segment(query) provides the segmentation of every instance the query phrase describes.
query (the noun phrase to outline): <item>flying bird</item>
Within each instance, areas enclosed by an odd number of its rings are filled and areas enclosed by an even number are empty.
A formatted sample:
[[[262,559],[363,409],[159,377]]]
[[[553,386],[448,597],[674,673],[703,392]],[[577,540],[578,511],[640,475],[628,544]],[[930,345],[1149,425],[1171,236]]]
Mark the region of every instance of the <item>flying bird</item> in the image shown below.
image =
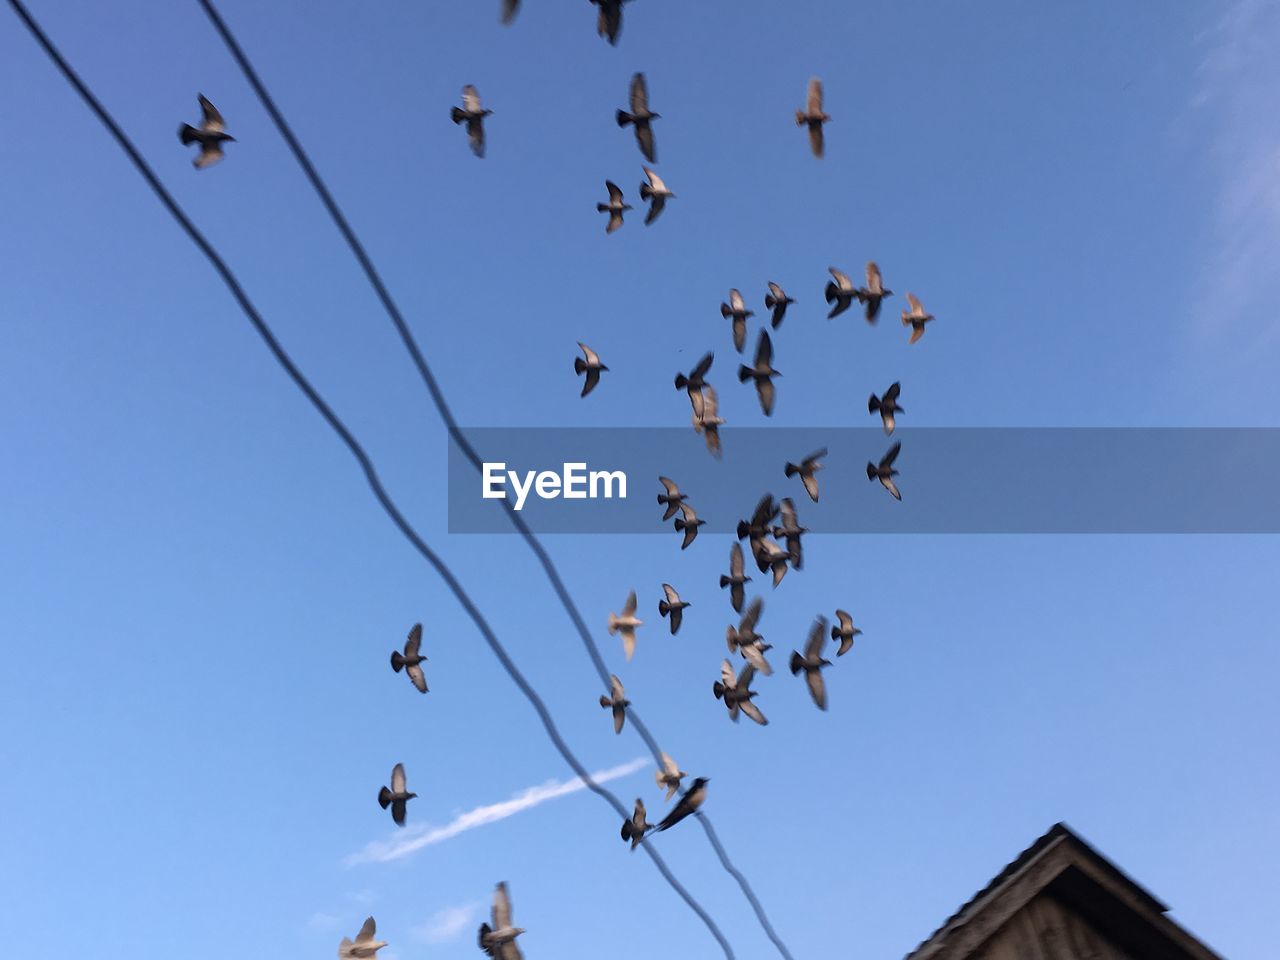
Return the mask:
[[[721,589],[729,585],[731,604],[735,612],[741,612],[744,598],[744,584],[752,579],[744,574],[744,563],[741,545],[735,542],[731,544],[729,574],[720,576],[719,580]]]
[[[903,311],[901,317],[904,327],[909,325],[914,329],[908,343],[913,344],[923,336],[926,324],[935,319],[933,315],[927,312],[919,300],[913,294],[907,293],[907,299],[911,307],[910,311]]]
[[[740,711],[761,726],[767,725],[768,721],[760,710],[751,700],[758,694],[750,689],[750,684],[754,676],[755,668],[751,663],[746,664],[735,679],[731,662],[727,659],[722,662],[721,679],[713,684],[713,692],[717,698],[725,703],[731,718],[736,724]]]
[[[198,169],[203,169],[213,165],[223,159],[223,143],[228,142],[235,142],[235,138],[225,133],[225,123],[221,114],[208,99],[201,94],[198,99],[203,114],[201,123],[199,128],[183,123],[178,130],[181,143],[187,145],[198,142],[200,149],[192,164]]]
[[[647,831],[653,827],[647,823],[645,806],[641,798],[637,798],[632,816],[624,821],[621,828],[621,836],[624,841],[630,840],[632,852],[638,846]]]
[[[345,936],[338,947],[338,957],[342,960],[366,960],[366,958],[375,958],[377,951],[386,946],[388,942],[375,939],[376,926],[374,918],[370,916],[365,921],[357,934],[354,942]]]
[[[765,493],[757,504],[749,521],[739,521],[737,528],[737,538],[741,540],[750,538],[754,554],[755,550],[755,542],[770,535],[772,521],[778,516],[778,508],[774,503],[772,495]]]
[[[878,465],[873,464],[869,461],[866,468],[868,480],[877,479],[894,498],[900,501],[902,497],[893,479],[900,472],[893,468],[893,464],[899,454],[901,446],[901,442],[895,442],[881,459]]]
[[[712,365],[714,357],[713,352],[707,352],[688,375],[678,373],[675,378],[675,386],[677,390],[687,390],[695,417],[701,418],[703,401],[702,388],[707,385],[705,377]]]
[[[666,492],[657,496],[658,505],[665,505],[666,508],[662,518],[663,523],[670,520],[679,509],[681,503],[686,499],[686,495],[681,492],[675,482],[666,477],[659,476],[659,480]]]
[[[602,363],[598,355],[592,349],[582,342],[577,343],[586,358],[574,358],[574,368],[577,375],[586,374],[580,397],[585,397],[593,390],[598,383],[602,372],[606,372],[610,369]]]
[[[785,464],[784,475],[789,478],[799,473],[805,489],[813,502],[817,503],[820,495],[815,473],[824,467],[819,461],[827,455],[827,448],[824,447],[808,456],[798,465],[789,462]]]
[[[865,305],[865,318],[867,322],[873,324],[877,321],[882,301],[892,295],[892,291],[884,288],[880,271],[876,263],[872,261],[866,264],[866,285],[857,292],[858,299]]]
[[[682,600],[676,590],[670,584],[664,583],[662,585],[665,596],[665,600],[660,600],[658,605],[660,616],[669,617],[671,634],[676,635],[681,625],[683,610],[692,604]]]
[[[680,769],[672,758],[664,752],[661,752],[661,766],[654,775],[660,789],[667,789],[666,800],[669,801],[679,789],[682,779],[688,774]]]
[[[625,708],[630,705],[630,701],[625,698],[625,691],[621,682],[616,675],[611,675],[611,694],[607,697],[602,695],[599,699],[601,707],[611,709],[612,711],[615,734],[620,734],[625,721]]]
[[[741,382],[754,381],[762,411],[767,416],[771,416],[775,398],[775,388],[771,378],[782,374],[771,366],[773,354],[771,339],[767,330],[762,329],[759,334],[753,366],[739,365],[738,377]]]
[[[382,809],[386,810],[390,806],[393,820],[397,825],[403,827],[405,823],[408,800],[417,797],[416,793],[407,791],[406,775],[403,764],[397,763],[393,768],[390,788],[382,786],[378,795],[378,801]]]
[[[754,312],[746,308],[743,298],[739,290],[735,288],[729,291],[729,303],[722,302],[720,306],[722,317],[732,320],[732,334],[735,348],[740,354],[745,344],[746,332],[746,319],[754,315]]]
[[[616,113],[616,120],[619,127],[624,127],[629,124],[633,125],[636,139],[642,153],[650,163],[656,162],[655,148],[651,123],[653,119],[660,118],[660,114],[649,111],[647,85],[644,73],[638,72],[633,75],[630,87],[629,101],[630,112],[619,109]]]
[[[731,624],[726,630],[726,642],[730,653],[738,652],[754,667],[766,676],[772,675],[773,671],[763,654],[772,648],[756,630],[756,625],[762,612],[763,598],[756,597],[748,608],[736,629]]]
[[[773,588],[777,587],[785,576],[791,555],[772,539],[762,539],[753,543],[753,554],[756,560],[758,568],[762,573],[771,570],[773,578]]]
[[[814,156],[820,158],[824,156],[824,135],[823,124],[831,119],[823,110],[823,82],[817,77],[812,77],[808,84],[805,109],[796,111],[796,125],[808,127],[810,146]]]
[[[635,630],[644,622],[635,616],[637,605],[636,595],[633,590],[629,595],[620,616],[610,613],[608,621],[608,630],[611,636],[621,633],[626,659],[631,660],[635,649],[636,637]]]
[[[863,632],[855,626],[849,613],[837,608],[836,615],[839,624],[831,627],[831,640],[839,640],[839,647],[837,651],[837,656],[843,656],[854,645],[854,638]]]
[[[894,382],[881,397],[877,397],[874,393],[869,396],[868,409],[870,413],[879,412],[886,435],[892,435],[896,426],[895,414],[906,412],[897,402],[900,392],[900,382]]]
[[[605,233],[610,234],[623,225],[623,213],[634,208],[630,205],[625,203],[621,189],[611,181],[606,180],[605,184],[610,198],[608,203],[597,203],[596,208],[598,212],[606,212],[610,214]]]
[[[496,960],[522,960],[522,954],[516,943],[516,938],[525,931],[524,928],[514,927],[511,920],[511,905],[505,882],[499,882],[495,889],[491,914],[491,923],[482,923],[479,929],[478,939],[479,945],[486,954]]]
[[[642,168],[649,182],[640,184],[640,195],[643,200],[650,200],[650,208],[644,222],[646,226],[651,224],[663,210],[668,199],[676,197],[674,193],[670,192],[658,174],[647,166]]]
[[[791,655],[789,665],[792,676],[804,671],[811,696],[815,704],[822,710],[827,710],[827,701],[825,683],[820,671],[825,666],[829,666],[830,662],[822,657],[823,648],[826,642],[827,619],[819,615],[812,627],[806,644],[804,656],[794,650]]]
[[[665,831],[690,815],[697,812],[705,800],[706,788],[709,778],[699,777],[692,781],[689,788],[681,797],[674,808],[659,823],[655,829],[659,831]]]
[[[765,297],[764,301],[766,309],[772,310],[771,327],[776,330],[782,322],[788,305],[796,301],[792,298],[788,297],[781,287],[771,280],[768,284],[769,293]]]
[[[694,510],[688,503],[681,503],[679,508],[683,516],[674,520],[674,526],[677,531],[683,531],[683,539],[681,549],[687,549],[697,536],[698,528],[707,522],[699,519]]]
[[[791,568],[798,570],[802,568],[802,557],[801,536],[809,530],[799,525],[794,503],[790,498],[783,498],[780,503],[782,524],[775,527],[773,532],[775,540],[785,541],[789,561]]]
[[[700,393],[701,414],[695,410],[693,417],[693,424],[695,431],[704,436],[707,449],[716,459],[721,456],[722,450],[719,427],[725,423],[724,419],[718,415],[718,397],[714,387],[707,384]]]
[[[429,658],[419,653],[422,634],[422,626],[419,622],[412,627],[404,646],[403,655],[400,651],[392,650],[390,661],[394,672],[399,673],[403,667],[414,686],[422,693],[426,693],[428,688],[424,673],[420,664]]]
[[[825,288],[825,299],[828,304],[835,303],[829,314],[828,320],[848,310],[853,300],[858,297],[858,292],[848,275],[834,267],[829,267],[829,271],[833,277],[835,282],[828,282]]]
[[[468,84],[463,87],[462,94],[463,106],[451,108],[451,118],[455,124],[465,124],[472,151],[478,157],[483,158],[485,154],[485,134],[483,122],[485,117],[492,114],[491,110],[482,107],[478,91],[474,85]]]
[[[611,45],[616,45],[621,26],[623,0],[589,0],[599,7],[597,29],[598,35],[606,38]]]
[[[520,5],[520,0],[503,0],[501,16],[501,22],[505,25],[509,25],[515,18],[519,11]]]

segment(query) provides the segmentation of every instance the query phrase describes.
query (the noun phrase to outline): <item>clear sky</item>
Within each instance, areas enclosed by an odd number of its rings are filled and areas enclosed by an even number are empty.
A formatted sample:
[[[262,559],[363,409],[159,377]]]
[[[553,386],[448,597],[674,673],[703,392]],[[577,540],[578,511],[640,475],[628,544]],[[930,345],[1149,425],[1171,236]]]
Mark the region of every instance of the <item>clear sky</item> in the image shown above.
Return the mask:
[[[1280,201],[1280,17],[1270,3],[951,4],[634,0],[616,50],[597,38],[588,3],[529,0],[512,28],[497,24],[498,0],[225,2],[223,11],[373,252],[465,425],[678,426],[689,414],[670,377],[713,347],[727,369],[732,347],[716,305],[737,285],[756,309],[771,278],[799,300],[777,336],[778,426],[866,425],[866,395],[900,379],[909,426],[1278,425]],[[475,956],[474,930],[495,881],[509,881],[527,957],[714,957],[715,945],[592,795],[545,788],[527,810],[459,833],[455,818],[570,776],[462,610],[382,516],[348,454],[280,372],[216,278],[7,9],[0,17],[0,438],[1,906],[8,953],[56,958],[327,956],[373,912],[396,960]],[[548,538],[569,586],[651,728],[684,769],[714,778],[707,809],[797,957],[901,957],[1048,825],[1062,818],[1171,906],[1177,919],[1232,959],[1270,956],[1277,825],[1276,575],[1280,544],[1274,537],[812,536],[803,570],[767,596],[762,628],[779,667],[817,613],[847,607],[866,634],[827,675],[832,709],[821,715],[786,671],[757,684],[771,726],[732,725],[710,694],[731,612],[716,584],[730,539],[707,535],[682,554],[670,535]],[[387,321],[284,146],[195,3],[33,0],[31,8],[230,262],[294,356],[364,440],[411,518],[458,570],[590,769],[624,768],[645,751],[631,731],[615,738],[578,639],[524,546],[512,537],[447,535],[443,430]],[[612,237],[594,207],[613,178],[635,203],[642,158],[613,118],[637,69],[648,74],[661,172],[678,197],[648,230],[636,214]],[[663,855],[720,922],[743,960],[777,956],[693,824],[659,837]],[[895,291],[880,327],[824,320],[825,269],[877,259]],[[197,117],[197,91],[216,102],[237,139],[221,166],[197,173],[174,130]],[[829,156],[817,162],[791,119],[812,73],[826,81]],[[447,112],[471,82],[491,108],[488,158],[475,160]],[[386,660],[413,621],[424,621],[430,695],[419,696]],[[603,625],[634,587],[646,622],[631,665]],[[374,800],[396,760],[409,768],[410,828],[398,833]],[[591,343],[613,370],[585,402],[571,368],[577,339]],[[909,349],[895,315],[910,288],[940,319]],[[753,395],[720,372],[725,419],[762,426]],[[664,580],[694,602],[674,639],[654,609]],[[613,782],[622,798],[664,808],[647,764]],[[417,837],[432,841],[390,862],[385,843]]]

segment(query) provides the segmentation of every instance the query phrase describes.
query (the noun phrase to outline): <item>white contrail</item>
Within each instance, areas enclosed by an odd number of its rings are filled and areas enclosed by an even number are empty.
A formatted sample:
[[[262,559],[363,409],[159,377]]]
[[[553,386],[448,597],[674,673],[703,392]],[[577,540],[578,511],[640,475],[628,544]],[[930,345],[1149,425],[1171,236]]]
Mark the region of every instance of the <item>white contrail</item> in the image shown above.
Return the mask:
[[[387,862],[402,858],[426,847],[437,844],[472,829],[502,820],[551,800],[586,789],[585,781],[577,777],[563,782],[549,781],[541,785],[529,788],[504,801],[475,808],[459,815],[445,826],[424,825],[406,836],[406,831],[399,831],[392,840],[371,842],[362,851],[349,855],[345,860],[346,866],[367,862]],[[619,766],[590,774],[595,783],[601,784],[630,775],[650,762],[647,758],[641,757]]]

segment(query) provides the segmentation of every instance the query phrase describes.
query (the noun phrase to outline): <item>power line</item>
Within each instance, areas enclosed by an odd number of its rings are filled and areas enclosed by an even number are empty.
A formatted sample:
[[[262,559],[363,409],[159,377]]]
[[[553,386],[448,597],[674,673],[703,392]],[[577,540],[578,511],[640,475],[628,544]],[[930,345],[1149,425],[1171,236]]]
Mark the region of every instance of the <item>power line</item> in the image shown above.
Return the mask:
[[[412,359],[453,441],[476,470],[482,471],[482,461],[455,420],[442,391],[404,318],[363,245],[248,58],[211,0],[198,0],[274,123],[359,263]],[[558,598],[578,633],[606,691],[611,689],[610,674],[589,629],[548,553],[507,499],[502,498],[502,506],[539,561]],[[722,865],[738,883],[766,934],[786,960],[793,959],[773,926],[746,878],[732,863],[704,814],[700,819]],[[660,767],[662,751],[635,709],[629,706],[626,713]]]
[[[464,608],[510,677],[534,708],[555,748],[589,789],[607,801],[622,819],[631,815],[613,793],[596,783],[562,738],[542,700],[515,665],[478,608],[449,568],[408,522],[384,488],[369,456],[340,418],[295,365],[246,294],[233,272],[170,194],[121,128],[62,56],[20,0],[8,1],[34,38],[70,84],[112,135],[163,205],[210,262],[281,367],[356,458],[378,502],[402,534],[434,568]],[[735,960],[732,948],[707,912],[678,881],[650,843],[642,845],[668,883],[706,925],[729,960]]]

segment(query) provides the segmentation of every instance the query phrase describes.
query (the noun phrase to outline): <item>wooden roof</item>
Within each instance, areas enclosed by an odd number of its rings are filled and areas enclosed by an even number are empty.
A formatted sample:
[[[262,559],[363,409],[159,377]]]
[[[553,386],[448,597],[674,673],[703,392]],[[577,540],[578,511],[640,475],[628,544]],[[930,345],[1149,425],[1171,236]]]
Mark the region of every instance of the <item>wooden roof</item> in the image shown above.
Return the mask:
[[[906,960],[960,960],[981,955],[987,944],[1035,899],[1048,897],[1082,920],[1118,950],[1115,955],[1150,960],[1219,960],[1223,959],[1166,916],[1169,909],[1064,825],[1059,822],[1016,858],[908,956]],[[1045,956],[1076,956],[1070,951]]]

